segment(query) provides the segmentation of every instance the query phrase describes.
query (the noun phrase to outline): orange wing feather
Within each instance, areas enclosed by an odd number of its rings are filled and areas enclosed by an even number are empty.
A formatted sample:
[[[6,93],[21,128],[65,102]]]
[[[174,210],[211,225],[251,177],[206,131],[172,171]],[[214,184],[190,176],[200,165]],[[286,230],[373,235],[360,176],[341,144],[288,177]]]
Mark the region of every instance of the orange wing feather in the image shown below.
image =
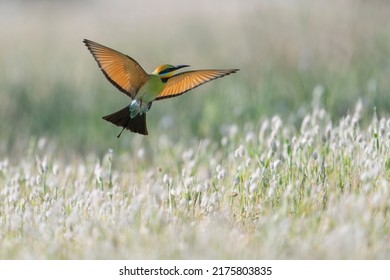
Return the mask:
[[[180,95],[205,83],[218,78],[234,73],[238,71],[238,69],[228,69],[226,70],[198,70],[185,72],[175,75],[168,79],[166,86],[156,99],[157,100],[168,98]]]
[[[135,60],[128,56],[112,49],[104,46],[92,41],[85,39],[84,42],[87,47],[90,51],[97,62],[100,68],[108,80],[121,91],[133,98],[135,97],[140,87],[148,80],[149,76]]]

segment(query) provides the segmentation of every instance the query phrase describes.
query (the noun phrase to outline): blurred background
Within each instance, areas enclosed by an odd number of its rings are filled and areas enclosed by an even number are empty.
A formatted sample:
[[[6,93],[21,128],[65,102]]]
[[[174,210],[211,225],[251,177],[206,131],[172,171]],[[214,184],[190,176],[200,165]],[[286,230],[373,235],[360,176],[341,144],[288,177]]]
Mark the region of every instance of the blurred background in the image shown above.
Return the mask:
[[[104,1],[33,1],[1,0],[0,8],[0,155],[18,158],[41,139],[52,144],[59,153],[72,154],[104,153],[111,147],[119,153],[130,152],[140,146],[154,147],[164,139],[173,143],[196,143],[197,139],[210,138],[218,141],[227,125],[250,126],[256,134],[264,118],[279,115],[298,126],[301,120],[312,105],[314,91],[325,109],[330,112],[334,121],[354,110],[357,100],[361,99],[367,120],[371,119],[375,108],[378,115],[387,115],[390,107],[390,1],[311,1],[307,0],[283,1],[241,1],[237,0],[215,1],[204,0],[196,1],[128,1],[124,0]],[[208,68],[240,68],[238,73],[215,81],[177,98],[155,102],[147,117],[150,136],[145,137],[127,132],[117,139],[120,129],[100,118],[123,107],[131,101],[109,83],[98,68],[96,63],[82,42],[85,37],[120,51],[136,59],[147,72],[152,72],[156,66],[166,63],[175,64],[190,64],[193,69]]]

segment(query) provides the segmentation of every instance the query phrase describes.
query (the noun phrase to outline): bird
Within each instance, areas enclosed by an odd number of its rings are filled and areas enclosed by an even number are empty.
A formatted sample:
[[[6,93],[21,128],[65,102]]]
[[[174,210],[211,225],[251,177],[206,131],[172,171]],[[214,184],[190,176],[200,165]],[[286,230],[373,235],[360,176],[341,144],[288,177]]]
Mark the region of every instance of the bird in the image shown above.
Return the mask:
[[[148,131],[146,123],[146,114],[151,108],[152,102],[181,95],[186,92],[195,88],[205,83],[239,71],[239,69],[213,69],[195,70],[177,73],[177,70],[191,66],[186,64],[177,65],[165,64],[157,67],[151,74],[147,74],[137,61],[125,54],[90,40],[84,38],[83,42],[91,53],[106,78],[120,91],[127,95],[131,98],[131,103],[124,108],[114,113],[104,116],[103,119],[117,126],[122,127],[121,132],[117,135],[118,139],[126,128],[135,134],[148,135]]]

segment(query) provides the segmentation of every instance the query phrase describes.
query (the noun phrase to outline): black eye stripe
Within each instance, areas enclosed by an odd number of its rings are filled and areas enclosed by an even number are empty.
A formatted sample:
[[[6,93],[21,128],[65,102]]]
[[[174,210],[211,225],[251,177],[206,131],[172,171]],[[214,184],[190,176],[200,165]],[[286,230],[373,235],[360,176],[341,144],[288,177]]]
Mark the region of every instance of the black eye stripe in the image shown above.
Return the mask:
[[[168,68],[167,68],[159,72],[159,74],[163,74],[168,73],[175,70],[175,68],[174,67],[170,67]]]

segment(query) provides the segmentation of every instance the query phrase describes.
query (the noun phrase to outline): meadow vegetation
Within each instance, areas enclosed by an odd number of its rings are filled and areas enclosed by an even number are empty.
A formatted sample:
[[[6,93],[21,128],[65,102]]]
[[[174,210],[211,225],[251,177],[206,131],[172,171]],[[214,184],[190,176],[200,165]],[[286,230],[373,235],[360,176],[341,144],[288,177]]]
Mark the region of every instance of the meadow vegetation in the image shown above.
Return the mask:
[[[224,1],[224,5],[203,0],[193,4],[168,0],[137,3],[97,1],[92,2],[8,1],[0,3],[0,25],[9,27],[0,30],[0,95],[0,259],[74,259],[163,258],[192,259],[297,258],[386,259],[390,257],[390,97],[390,5],[383,1],[248,1],[244,8],[241,1]],[[155,102],[148,114],[149,137],[125,133],[117,140],[119,129],[100,118],[122,107],[130,101],[106,81],[82,41],[86,37],[131,55],[149,72],[162,63],[189,64],[194,68],[241,68],[238,73],[201,87],[178,98]]]

